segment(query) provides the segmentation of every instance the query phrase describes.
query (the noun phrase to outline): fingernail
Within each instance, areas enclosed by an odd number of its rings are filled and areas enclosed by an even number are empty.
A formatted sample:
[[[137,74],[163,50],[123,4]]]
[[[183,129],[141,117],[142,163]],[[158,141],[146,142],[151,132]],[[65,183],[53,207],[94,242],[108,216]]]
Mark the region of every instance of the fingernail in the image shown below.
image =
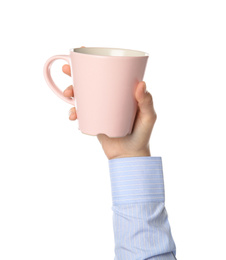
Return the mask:
[[[72,113],[72,110],[70,109],[68,113],[69,116],[69,118]]]
[[[147,92],[146,88],[146,84],[144,82],[143,85],[143,92],[146,93]]]

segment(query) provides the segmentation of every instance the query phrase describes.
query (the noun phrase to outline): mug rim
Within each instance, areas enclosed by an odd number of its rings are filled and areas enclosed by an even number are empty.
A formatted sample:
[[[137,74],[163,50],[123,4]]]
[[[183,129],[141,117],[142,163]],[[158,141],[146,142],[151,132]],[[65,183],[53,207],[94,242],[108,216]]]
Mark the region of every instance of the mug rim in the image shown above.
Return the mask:
[[[137,50],[121,48],[107,47],[80,47],[78,48],[71,48],[69,52],[83,55],[90,55],[104,57],[112,57],[129,58],[148,57],[149,57],[149,54],[146,52]],[[82,49],[91,50],[89,49],[102,50],[100,49],[107,51],[105,50],[119,51],[133,53],[137,53],[137,55],[105,55],[101,54],[89,53],[81,52]],[[75,51],[77,50],[81,50],[79,52]]]

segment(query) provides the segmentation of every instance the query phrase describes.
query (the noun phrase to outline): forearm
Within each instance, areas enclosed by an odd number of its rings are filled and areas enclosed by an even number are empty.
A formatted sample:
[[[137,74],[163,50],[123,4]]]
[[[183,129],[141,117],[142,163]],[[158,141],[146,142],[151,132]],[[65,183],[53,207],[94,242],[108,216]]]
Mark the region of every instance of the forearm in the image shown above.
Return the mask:
[[[115,242],[115,260],[136,259],[155,259],[159,256],[167,260],[175,259],[176,248],[172,237],[164,202],[164,186],[161,157],[148,157],[135,157],[115,159],[109,160],[113,204],[112,208],[113,212],[113,222]]]

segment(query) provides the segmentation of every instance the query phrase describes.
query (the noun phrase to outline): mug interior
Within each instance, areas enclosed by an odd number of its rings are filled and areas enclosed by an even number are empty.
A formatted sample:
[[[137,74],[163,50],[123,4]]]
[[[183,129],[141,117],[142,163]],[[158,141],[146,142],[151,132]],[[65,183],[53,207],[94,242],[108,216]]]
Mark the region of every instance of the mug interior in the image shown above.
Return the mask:
[[[114,48],[110,48],[92,47],[87,47],[83,48],[75,48],[70,50],[73,52],[87,54],[91,55],[108,56],[118,56],[133,57],[137,57],[148,56],[148,53],[143,52],[141,51],[125,49]]]

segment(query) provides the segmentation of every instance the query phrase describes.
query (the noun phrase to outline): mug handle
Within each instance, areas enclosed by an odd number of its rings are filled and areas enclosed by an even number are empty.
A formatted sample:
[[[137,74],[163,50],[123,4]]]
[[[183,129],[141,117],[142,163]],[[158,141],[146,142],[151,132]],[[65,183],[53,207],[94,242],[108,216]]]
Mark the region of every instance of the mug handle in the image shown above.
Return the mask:
[[[75,99],[73,98],[65,97],[63,94],[63,93],[57,86],[54,82],[51,76],[50,70],[53,62],[58,59],[62,59],[66,61],[69,65],[70,63],[70,56],[68,55],[57,55],[49,58],[46,62],[44,66],[44,76],[46,81],[48,85],[56,95],[66,102],[74,106],[75,104]]]

